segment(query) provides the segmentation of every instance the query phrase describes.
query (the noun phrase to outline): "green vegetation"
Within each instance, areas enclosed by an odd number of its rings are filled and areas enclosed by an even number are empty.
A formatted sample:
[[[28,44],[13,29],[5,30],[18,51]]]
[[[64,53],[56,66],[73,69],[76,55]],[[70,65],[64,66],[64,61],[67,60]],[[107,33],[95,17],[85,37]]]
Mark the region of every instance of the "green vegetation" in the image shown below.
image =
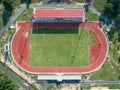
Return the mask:
[[[43,28],[41,29],[35,29],[31,30],[30,35],[30,64],[33,66],[39,66],[44,67],[44,66],[53,67],[60,66],[58,67],[65,66],[85,66],[89,64],[89,30],[84,29],[70,28],[63,28],[65,29],[59,28]]]
[[[21,0],[20,4],[21,3],[31,4],[34,3],[39,3],[44,0]]]
[[[116,24],[120,26],[120,0],[95,0],[94,7],[98,10],[100,11],[109,18],[113,20]]]
[[[31,0],[31,1],[31,3],[39,3],[44,0]],[[27,0],[29,1],[30,1],[30,0]]]
[[[49,90],[57,90],[59,89],[55,86],[57,85],[51,85],[46,89]]]
[[[119,72],[117,72],[113,69],[115,68],[112,68],[112,66],[108,61],[106,62],[105,63],[102,67],[103,68],[98,71],[93,73],[91,77],[91,80],[118,80],[119,78]]]
[[[90,90],[90,88],[95,87],[107,87],[111,90],[119,90],[120,88],[120,84],[100,84],[96,85],[98,84],[95,85],[85,84],[83,88],[83,90]]]
[[[94,36],[90,34],[89,41],[90,41],[90,45],[98,44],[97,43],[97,41]]]
[[[109,53],[107,61],[105,62],[102,68],[98,71],[94,73],[93,74],[91,77],[91,79],[96,80],[120,80],[120,76],[119,71],[120,73],[120,67],[119,69],[120,65],[120,52],[119,54],[120,48],[120,37],[119,33],[116,29],[112,28],[110,28],[110,31],[108,33],[108,37],[110,41],[109,48]]]
[[[5,44],[7,43],[8,39],[10,36],[11,34],[12,36],[15,31],[15,29],[8,29],[3,36],[0,37],[0,51],[1,55],[5,52],[3,50],[5,49],[3,49]]]
[[[107,61],[105,63],[102,68],[98,71],[94,73],[93,74],[91,77],[91,79],[96,80],[120,80],[120,73],[119,75],[120,69],[120,52],[119,54],[120,50],[120,36],[118,30],[114,29],[115,28],[110,28],[110,31],[108,31],[108,37],[110,42],[109,47],[109,53]],[[119,2],[120,4],[120,0],[95,0],[95,1],[94,5],[96,9],[102,12],[109,18],[110,18],[115,21],[116,24],[120,25],[120,11],[119,11],[120,6]],[[112,87],[114,85],[111,85],[111,89]],[[112,13],[114,14],[111,14]]]
[[[29,4],[34,3],[38,3],[43,0],[0,0],[0,17],[1,15],[0,20],[0,29],[7,24],[7,23],[10,19],[10,18],[14,12],[14,10],[18,7],[20,7],[18,6],[22,3],[26,3],[28,6],[26,7],[29,7],[28,3]],[[23,15],[20,17],[24,17],[21,19],[25,21],[27,18],[27,22],[29,17],[30,20],[30,16],[31,14],[31,12],[29,12],[30,11],[28,8],[28,12],[29,13],[30,13],[30,14],[27,15],[26,16],[24,12]],[[26,12],[27,14],[27,11]]]
[[[99,16],[93,13],[92,11],[88,10],[86,12],[86,17],[87,21],[101,21]]]
[[[20,76],[14,71],[4,63],[0,61],[0,62],[6,69],[6,70],[11,72],[15,74],[17,77],[18,78],[23,81],[25,82],[29,82],[27,81],[22,77]],[[31,89],[33,90],[37,90],[36,86],[32,83],[33,84],[28,83]],[[18,87],[20,88],[15,90],[24,90],[24,88],[20,86]],[[26,75],[31,75],[29,74],[26,72],[25,71]],[[21,69],[19,67],[18,69],[21,71]],[[9,90],[7,89],[2,89],[3,90]],[[11,88],[10,90],[12,90]],[[13,61],[13,63],[14,63],[14,62]],[[8,75],[8,77],[9,77],[9,76]],[[0,90],[1,90],[1,89],[0,89]]]
[[[106,84],[108,85],[103,85],[101,86],[109,87],[109,89],[120,89],[120,84]]]
[[[120,27],[120,12],[115,19],[114,18],[115,23],[119,25]]]
[[[19,4],[20,3],[16,0],[17,1],[11,0],[0,0],[0,28],[1,30],[3,26],[6,25],[12,15],[14,10]]]
[[[19,1],[15,0],[2,0],[2,4],[0,5],[3,5],[2,11],[3,9],[2,14],[2,23],[4,27],[10,19],[10,18],[14,12],[15,8],[17,8],[18,5],[19,7]]]
[[[84,0],[75,0],[76,2],[83,3],[86,1]]]
[[[6,4],[7,7],[11,6],[9,7],[12,8],[10,7],[14,8],[19,5],[25,3],[26,4],[39,3],[44,0],[15,0],[17,1],[13,0],[0,0],[0,3],[2,3],[2,2]]]
[[[91,0],[74,0],[77,2],[82,3],[86,3],[84,2],[88,3],[86,2],[91,2]]]
[[[33,9],[26,9],[26,10],[22,12],[22,14],[14,21],[30,21],[31,16],[33,12]]]
[[[3,7],[1,3],[0,4],[0,30],[1,30],[3,26],[2,15],[3,11]]]
[[[113,5],[110,3],[106,4],[106,6],[104,8],[104,14],[109,18],[113,18],[115,14],[110,14],[115,12],[113,12]]]
[[[104,14],[108,16],[108,17],[113,19],[114,21],[115,17],[117,17],[120,13],[120,0],[108,0],[107,3],[107,4],[104,9]],[[111,16],[111,13],[115,13],[113,14]]]
[[[0,70],[0,90],[18,90],[19,87],[17,83],[16,83],[8,76]]]
[[[6,10],[11,10],[15,9],[18,4],[19,6],[19,1],[11,0],[2,0],[3,2],[3,4]]]
[[[107,0],[95,0],[94,7],[98,10],[102,12],[103,11],[106,4],[107,4]]]

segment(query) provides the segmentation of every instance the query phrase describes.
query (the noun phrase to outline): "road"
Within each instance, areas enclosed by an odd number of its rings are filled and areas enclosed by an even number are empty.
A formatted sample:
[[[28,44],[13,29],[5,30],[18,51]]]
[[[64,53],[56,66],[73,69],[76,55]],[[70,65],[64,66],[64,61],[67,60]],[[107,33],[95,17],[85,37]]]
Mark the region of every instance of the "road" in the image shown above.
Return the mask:
[[[79,83],[90,84],[120,84],[120,81],[111,81],[99,80],[92,80],[88,81],[84,81]]]
[[[4,65],[0,63],[0,68],[3,72],[4,70],[4,73],[11,77],[14,81],[15,81],[22,87],[26,90],[32,90],[34,89],[30,87],[28,83],[19,78],[18,75],[17,75],[11,71],[7,68],[6,69],[6,65],[5,67]]]

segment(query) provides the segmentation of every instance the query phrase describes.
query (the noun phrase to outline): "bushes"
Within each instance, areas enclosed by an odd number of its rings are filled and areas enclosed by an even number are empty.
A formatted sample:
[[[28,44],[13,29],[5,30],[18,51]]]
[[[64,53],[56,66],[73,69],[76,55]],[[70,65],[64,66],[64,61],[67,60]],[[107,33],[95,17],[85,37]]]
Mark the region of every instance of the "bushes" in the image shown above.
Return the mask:
[[[18,90],[19,86],[9,77],[0,70],[0,90]]]

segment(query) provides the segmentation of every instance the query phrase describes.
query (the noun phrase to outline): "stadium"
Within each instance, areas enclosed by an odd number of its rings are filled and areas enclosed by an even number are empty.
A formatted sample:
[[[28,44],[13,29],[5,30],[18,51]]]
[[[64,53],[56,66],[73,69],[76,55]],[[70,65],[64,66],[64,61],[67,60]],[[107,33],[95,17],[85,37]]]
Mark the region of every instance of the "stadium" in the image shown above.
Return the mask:
[[[86,22],[85,19],[85,13],[83,9],[78,10],[62,9],[46,10],[48,9],[34,9],[33,14],[31,17],[31,22],[24,22],[26,21],[16,23],[16,31],[12,39],[11,44],[11,50],[12,56],[16,64],[23,70],[28,73],[42,75],[38,78],[41,80],[48,79],[48,80],[55,79],[59,81],[69,79],[80,79],[80,75],[90,73],[96,71],[101,67],[105,60],[107,56],[108,52],[108,47],[107,40],[102,30],[102,23],[98,22]]]

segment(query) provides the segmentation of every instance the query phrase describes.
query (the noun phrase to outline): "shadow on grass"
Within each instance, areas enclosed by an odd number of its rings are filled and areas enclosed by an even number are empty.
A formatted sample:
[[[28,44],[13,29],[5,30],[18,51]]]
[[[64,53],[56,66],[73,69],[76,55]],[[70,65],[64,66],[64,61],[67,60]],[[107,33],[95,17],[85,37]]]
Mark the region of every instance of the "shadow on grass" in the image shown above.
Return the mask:
[[[34,34],[77,34],[78,32],[78,28],[35,28],[37,29],[33,29],[32,32]]]

